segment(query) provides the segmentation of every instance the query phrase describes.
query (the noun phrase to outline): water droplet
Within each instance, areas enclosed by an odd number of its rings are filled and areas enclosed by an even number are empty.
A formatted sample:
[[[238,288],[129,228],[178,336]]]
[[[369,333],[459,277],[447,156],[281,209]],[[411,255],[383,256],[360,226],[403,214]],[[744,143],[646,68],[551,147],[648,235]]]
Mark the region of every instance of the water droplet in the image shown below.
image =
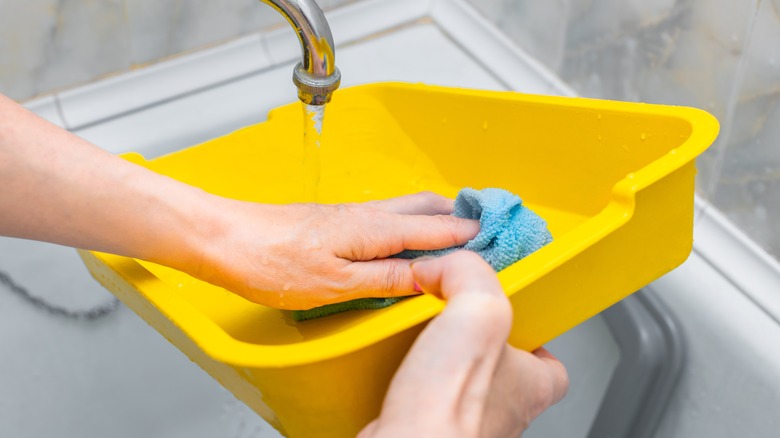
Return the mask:
[[[628,173],[626,176],[627,179],[634,179],[635,176],[633,172],[632,173]]]
[[[484,132],[488,130],[488,123],[489,122],[485,121],[484,120],[482,128]]]
[[[597,119],[600,120],[602,119],[602,114],[599,113],[597,116]]]
[[[445,116],[444,118],[443,116],[442,121],[443,124],[447,122],[447,118]]]
[[[622,144],[621,146],[624,151],[628,152],[629,150],[628,146],[626,144]]]
[[[283,286],[283,290],[285,291],[289,291],[291,288],[292,287],[290,283],[285,283]],[[283,293],[279,296],[283,297],[284,294]]]
[[[641,132],[643,133],[640,133],[640,139],[644,141],[645,140],[647,139],[647,134],[645,132]]]
[[[597,135],[597,139],[598,141],[602,141],[603,139],[602,135]]]

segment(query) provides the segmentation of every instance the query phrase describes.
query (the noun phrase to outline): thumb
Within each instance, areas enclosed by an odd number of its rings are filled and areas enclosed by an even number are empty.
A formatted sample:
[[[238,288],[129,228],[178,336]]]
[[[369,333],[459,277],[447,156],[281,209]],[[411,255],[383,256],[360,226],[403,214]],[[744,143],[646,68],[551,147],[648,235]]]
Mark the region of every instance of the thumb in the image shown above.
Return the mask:
[[[382,413],[389,421],[398,420],[411,427],[421,429],[419,410],[424,407],[427,416],[433,419],[452,421],[448,413],[457,412],[462,414],[457,421],[468,423],[481,418],[495,369],[504,350],[511,322],[511,309],[493,270],[477,254],[461,251],[441,258],[413,261],[412,270],[418,283],[426,292],[435,293],[448,299],[447,306],[440,315],[430,322],[417,339],[398,370],[388,391]]]
[[[501,351],[509,334],[512,322],[512,308],[494,271],[478,254],[468,251],[460,251],[443,257],[412,262],[412,272],[418,284],[425,292],[439,296],[447,300],[447,305],[440,315],[428,326],[428,332],[435,333],[441,328],[443,337],[447,331],[444,327],[459,331],[459,342],[458,349],[478,352]]]
[[[415,278],[424,291],[448,300],[460,295],[474,293],[487,294],[505,300],[503,290],[496,276],[495,272],[478,254],[468,251],[459,251],[445,257],[420,259],[412,261],[412,270]]]

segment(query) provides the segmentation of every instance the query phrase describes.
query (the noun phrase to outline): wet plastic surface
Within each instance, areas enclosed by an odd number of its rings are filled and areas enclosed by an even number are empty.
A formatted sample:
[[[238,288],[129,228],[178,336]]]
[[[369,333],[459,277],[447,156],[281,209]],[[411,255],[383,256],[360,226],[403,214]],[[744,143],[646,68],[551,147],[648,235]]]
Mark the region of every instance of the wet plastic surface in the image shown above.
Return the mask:
[[[688,256],[692,243],[694,160],[717,136],[717,121],[702,111],[686,108],[397,84],[380,84],[340,90],[327,110],[322,141],[322,177],[319,194],[320,202],[365,201],[430,189],[451,197],[462,187],[501,187],[520,195],[527,205],[547,220],[555,239],[550,245],[504,270],[499,276],[516,310],[511,342],[521,348],[534,349],[676,267]],[[343,436],[355,433],[377,413],[388,382],[406,350],[427,321],[442,309],[444,304],[430,296],[415,297],[383,310],[352,312],[295,324],[287,313],[248,302],[235,295],[168,268],[107,254],[81,253],[93,275],[185,353],[281,431],[291,436]],[[195,147],[147,162],[139,156],[130,158],[154,170],[224,196],[260,202],[285,203],[303,200],[301,109],[297,103],[272,111],[269,121]]]

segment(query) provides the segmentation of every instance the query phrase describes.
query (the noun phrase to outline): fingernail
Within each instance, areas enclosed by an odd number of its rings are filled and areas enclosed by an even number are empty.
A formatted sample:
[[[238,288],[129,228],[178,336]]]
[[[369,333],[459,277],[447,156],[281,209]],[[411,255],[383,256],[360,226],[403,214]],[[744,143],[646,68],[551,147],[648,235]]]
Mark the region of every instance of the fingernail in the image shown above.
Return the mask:
[[[416,265],[418,269],[425,269],[424,266],[420,266],[436,258],[432,256],[423,256],[415,259],[411,261],[410,267],[414,270]],[[413,289],[414,291],[423,293],[427,293],[415,279]]]

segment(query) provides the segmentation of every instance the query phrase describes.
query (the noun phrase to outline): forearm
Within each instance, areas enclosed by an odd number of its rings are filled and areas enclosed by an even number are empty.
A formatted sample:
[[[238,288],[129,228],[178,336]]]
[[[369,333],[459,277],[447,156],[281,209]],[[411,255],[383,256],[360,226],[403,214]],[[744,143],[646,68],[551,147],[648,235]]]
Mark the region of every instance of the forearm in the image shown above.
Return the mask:
[[[198,244],[196,240],[207,233],[211,223],[206,217],[210,211],[202,204],[213,197],[199,190],[155,173],[117,157],[41,119],[0,94],[0,210],[0,235],[46,241],[81,248],[110,252],[178,266],[192,258]]]

